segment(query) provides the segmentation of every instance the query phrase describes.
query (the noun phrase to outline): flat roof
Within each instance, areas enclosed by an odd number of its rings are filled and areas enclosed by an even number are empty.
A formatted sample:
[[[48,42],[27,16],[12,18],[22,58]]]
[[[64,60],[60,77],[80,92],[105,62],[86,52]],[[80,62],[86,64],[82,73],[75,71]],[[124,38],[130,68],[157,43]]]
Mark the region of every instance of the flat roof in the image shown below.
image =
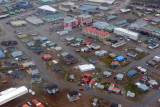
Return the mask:
[[[44,10],[56,12],[57,10],[56,9],[51,7],[52,6],[44,5],[40,7],[37,8],[39,9],[43,9]]]
[[[35,16],[30,17],[26,18],[26,22],[27,21],[31,23],[36,25],[37,24],[42,24],[44,22],[42,20]]]

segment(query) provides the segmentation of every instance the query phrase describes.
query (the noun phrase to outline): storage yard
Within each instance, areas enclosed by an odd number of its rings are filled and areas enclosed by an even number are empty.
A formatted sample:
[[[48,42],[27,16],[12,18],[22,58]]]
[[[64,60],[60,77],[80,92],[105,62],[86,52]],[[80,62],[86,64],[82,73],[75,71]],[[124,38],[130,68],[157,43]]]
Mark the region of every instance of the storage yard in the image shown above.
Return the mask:
[[[20,1],[0,0],[0,81],[0,106],[5,107],[83,107],[159,107],[160,87],[160,50],[159,46],[160,34],[160,9],[159,5],[153,3],[151,4],[129,0],[88,0],[84,1],[78,0],[72,0],[68,1],[62,0],[58,0]]]

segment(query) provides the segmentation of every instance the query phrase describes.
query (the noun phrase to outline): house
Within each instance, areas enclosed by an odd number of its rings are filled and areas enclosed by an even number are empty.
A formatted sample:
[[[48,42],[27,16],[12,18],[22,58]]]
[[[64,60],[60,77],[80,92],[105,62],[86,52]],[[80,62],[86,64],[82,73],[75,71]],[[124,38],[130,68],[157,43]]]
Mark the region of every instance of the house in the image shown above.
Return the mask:
[[[157,67],[159,65],[157,63],[151,60],[149,60],[145,63],[148,65],[153,67]]]
[[[43,104],[36,99],[35,99],[33,100],[32,101],[33,105],[37,107],[45,107]]]
[[[117,61],[112,61],[111,65],[114,67],[117,67],[119,64],[119,62]]]
[[[34,42],[28,42],[27,45],[29,47],[34,46]]]
[[[23,52],[21,51],[15,51],[11,53],[12,57],[15,57],[13,58],[23,55]]]
[[[92,16],[87,14],[82,14],[75,17],[78,21],[79,20],[80,25],[84,26],[83,25],[83,24],[87,24],[92,22],[93,20],[92,21]]]
[[[100,49],[100,45],[99,45],[95,43],[91,43],[90,45],[92,49],[96,50]]]
[[[47,15],[56,13],[58,11],[56,9],[51,7],[52,6],[47,5],[43,5],[43,6],[38,7],[37,12],[39,14],[43,14]]]
[[[137,56],[137,53],[133,51],[128,50],[127,53],[128,56],[135,57]]]
[[[130,70],[129,72],[128,70],[127,76],[132,77],[133,76],[138,72],[135,70]]]
[[[140,66],[137,66],[136,69],[137,70],[143,74],[147,74],[147,69],[144,68]]]
[[[98,85],[97,83],[97,88],[102,89],[104,89],[105,86],[99,83]]]
[[[127,92],[127,97],[135,98],[133,97],[135,97],[135,93],[134,93],[130,91]]]
[[[89,57],[88,60],[92,63],[98,63],[99,61],[99,59],[97,57],[93,56]]]
[[[80,93],[77,92],[79,91],[71,91],[73,92],[69,92],[67,95],[67,99],[68,97],[69,101],[75,101],[80,99]]]
[[[67,64],[75,64],[76,62],[75,56],[74,58],[72,55],[66,55],[68,56],[64,56],[64,60],[65,60]]]
[[[86,83],[88,83],[91,79],[91,74],[85,73],[81,80],[81,82]]]
[[[134,84],[138,87],[137,88],[144,92],[148,92],[149,91],[149,87],[147,85],[143,84],[137,82],[137,83]]]
[[[160,62],[160,55],[156,56],[154,56],[153,61],[158,62]]]
[[[36,66],[33,66],[29,68],[29,73],[30,71],[31,75],[39,74],[39,71]]]
[[[95,66],[92,64],[82,64],[84,65],[79,65],[78,68],[81,72],[91,71],[95,70]]]
[[[116,93],[120,93],[120,89],[114,86],[116,85],[113,83],[112,82],[108,88],[108,91]]]
[[[154,88],[158,86],[159,85],[157,81],[152,79],[149,80],[145,83],[152,88]]]
[[[33,74],[35,75],[31,75],[31,82],[41,82],[42,79],[40,74]]]
[[[107,53],[107,51],[103,50],[99,51],[95,51],[95,55],[98,56],[105,56]]]
[[[92,43],[88,42],[90,41],[84,40],[83,39],[82,44],[86,45],[90,45]]]
[[[18,78],[22,79],[25,75],[25,73],[19,70],[17,70],[13,71],[10,75],[10,77],[14,78]]]
[[[126,59],[122,56],[116,56],[118,57],[114,58],[114,61],[122,62]]]
[[[115,77],[115,79],[120,81],[123,80],[123,74],[117,74]]]
[[[142,76],[144,77],[141,77],[139,81],[142,83],[146,83],[149,79],[150,81],[150,77],[146,76]]]
[[[99,29],[103,30],[107,28],[109,25],[107,22],[98,21],[98,22],[93,23],[93,27]]]
[[[44,89],[44,91],[48,93],[49,94],[54,94],[58,92],[59,92],[58,86],[56,85],[49,85],[51,86],[46,86]]]
[[[92,49],[88,46],[81,48],[81,52],[90,52],[91,50]]]
[[[75,27],[79,26],[79,21],[77,19],[69,17],[64,18],[64,21],[62,22],[62,26],[65,27]]]
[[[103,74],[104,77],[110,77],[112,73],[107,71],[104,71]]]
[[[75,6],[74,3],[70,2],[64,2],[60,4],[59,7],[60,10],[68,12],[69,11],[73,11],[74,12],[77,8],[76,4]]]
[[[42,59],[46,61],[48,61],[52,59],[52,56],[50,54],[46,54],[42,56]]]
[[[66,37],[67,42],[68,41],[70,41],[74,40],[74,37],[72,36],[68,37]]]
[[[115,53],[111,53],[108,55],[112,58],[115,58],[117,55]]]
[[[28,61],[30,62],[25,62],[21,64],[24,68],[34,66],[35,64],[35,62],[33,61]]]
[[[63,49],[61,48],[63,47],[57,46],[55,47],[55,51],[61,51]]]

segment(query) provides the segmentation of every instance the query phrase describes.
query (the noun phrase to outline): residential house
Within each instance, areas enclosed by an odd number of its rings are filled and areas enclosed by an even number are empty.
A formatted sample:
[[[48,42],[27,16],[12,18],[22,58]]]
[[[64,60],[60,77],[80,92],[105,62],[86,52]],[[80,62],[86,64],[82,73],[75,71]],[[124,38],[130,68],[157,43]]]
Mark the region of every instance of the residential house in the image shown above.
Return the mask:
[[[119,62],[117,61],[112,61],[111,65],[114,67],[117,67],[119,64]]]
[[[67,99],[68,97],[69,101],[75,101],[80,99],[80,93],[79,95],[78,91],[71,91],[73,92],[69,92],[67,95]]]
[[[35,75],[31,75],[31,82],[41,82],[42,79],[40,74],[33,74]]]
[[[139,83],[135,83],[135,84],[137,87],[139,89],[144,92],[148,92],[149,91],[149,87],[147,85]]]
[[[127,97],[135,98],[133,97],[135,97],[135,93],[134,93],[130,91],[127,92]]]
[[[59,90],[59,89],[57,85],[49,85],[51,86],[46,86],[44,89],[44,91],[48,93],[49,94],[54,94],[60,91]]]
[[[115,58],[114,57],[114,61],[122,62],[126,59],[122,56],[119,56]]]
[[[92,49],[96,50],[100,49],[100,45],[99,45],[95,43],[91,43],[90,45]]]
[[[92,63],[98,63],[99,61],[99,59],[97,57],[93,56],[89,57],[88,60]]]
[[[68,56],[64,56],[64,60],[65,60],[67,64],[75,64],[76,62],[75,56],[74,58],[72,55],[66,55]]]
[[[133,76],[138,72],[135,70],[130,70],[129,72],[128,70],[127,76],[132,77]]]
[[[98,56],[105,56],[107,53],[107,51],[103,50],[99,51],[95,51],[95,55]]]
[[[151,87],[152,88],[154,88],[158,86],[159,85],[157,81],[152,79],[151,79],[147,81],[146,84],[147,85]]]
[[[110,77],[112,73],[107,71],[104,71],[103,74],[104,77]]]
[[[117,74],[115,77],[115,79],[120,81],[123,80],[123,74]]]
[[[97,83],[97,88],[102,89],[106,88],[105,87],[105,86],[99,83],[98,85]]]
[[[116,85],[113,83],[111,83],[108,89],[108,91],[116,93],[120,93],[120,89],[114,86]]]
[[[23,52],[21,51],[15,51],[11,53],[12,57],[17,57],[23,55]]]
[[[29,73],[30,71],[31,75],[39,74],[39,71],[36,66],[33,66],[29,68]]]

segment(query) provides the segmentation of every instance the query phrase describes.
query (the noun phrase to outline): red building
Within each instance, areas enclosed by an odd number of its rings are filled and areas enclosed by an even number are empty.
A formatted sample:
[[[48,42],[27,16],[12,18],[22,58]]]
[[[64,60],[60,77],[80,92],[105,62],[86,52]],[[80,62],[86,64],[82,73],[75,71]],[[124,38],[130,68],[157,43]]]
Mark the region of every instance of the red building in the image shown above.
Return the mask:
[[[92,21],[92,16],[87,14],[81,14],[83,15],[79,15],[75,17],[78,21],[79,21],[80,25],[91,23],[93,20]]]
[[[67,17],[67,19],[66,17],[62,23],[62,26],[65,27],[74,27],[79,26],[79,21],[76,19],[75,18]]]

